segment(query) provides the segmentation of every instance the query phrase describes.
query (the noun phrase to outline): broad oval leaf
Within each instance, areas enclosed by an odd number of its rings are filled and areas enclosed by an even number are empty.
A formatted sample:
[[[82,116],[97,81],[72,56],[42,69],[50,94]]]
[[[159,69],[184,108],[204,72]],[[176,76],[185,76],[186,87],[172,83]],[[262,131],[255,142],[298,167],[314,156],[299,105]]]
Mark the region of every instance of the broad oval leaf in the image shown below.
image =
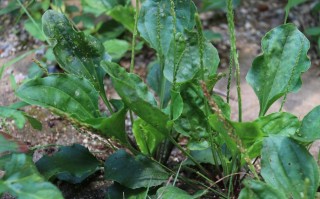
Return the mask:
[[[107,73],[111,76],[112,82],[115,89],[123,101],[126,106],[127,106],[141,118],[155,128],[160,132],[164,134],[168,134],[168,129],[166,128],[169,117],[157,107],[157,103],[152,93],[148,91],[148,88],[140,78],[140,77],[134,74],[128,73],[122,67],[115,63],[103,61],[102,66],[106,69]]]
[[[167,181],[170,175],[158,164],[154,162],[145,156],[143,155],[137,155],[135,158],[123,150],[120,150],[108,157],[105,163],[105,179],[110,180],[114,180],[122,185],[132,189],[140,188],[145,187],[145,188],[159,185]]]
[[[261,169],[261,174],[266,182],[271,185],[284,192],[287,198],[315,198],[319,182],[319,177],[318,166],[312,155],[302,146],[293,141],[291,138],[278,136],[272,136],[267,138],[263,141]]]
[[[105,75],[105,71],[100,66],[100,61],[104,59],[105,54],[103,45],[95,38],[89,35],[86,35],[82,32],[75,31],[68,19],[61,13],[53,10],[49,10],[44,13],[42,18],[43,30],[46,36],[52,41],[52,45],[54,46],[53,51],[57,61],[61,67],[67,72],[89,79],[97,90],[99,91],[102,98],[105,98],[105,94],[103,82],[103,79]]]
[[[259,115],[262,116],[266,113],[268,109],[275,101],[289,92],[296,91],[302,86],[300,75],[310,67],[310,61],[307,55],[307,52],[310,46],[308,39],[299,31],[295,25],[291,24],[284,24],[272,30],[265,35],[262,40],[262,46],[263,54],[257,57],[253,62],[252,67],[249,71],[246,78],[247,82],[252,86],[260,102],[260,111]]]
[[[88,149],[83,146],[78,144],[73,144],[75,145],[61,147],[58,152],[55,153],[51,156],[43,156],[40,160],[35,163],[40,173],[48,180],[55,176],[59,179],[65,181],[72,183],[80,183],[93,173],[97,171],[99,165],[99,161],[90,153]]]
[[[137,27],[141,37],[147,41],[153,49],[154,48],[161,55],[168,55],[170,45],[173,38],[173,20],[171,14],[171,8],[170,1],[166,0],[146,0],[142,5],[139,16]],[[185,29],[191,30],[195,26],[194,16],[196,9],[194,3],[190,0],[173,0],[175,5],[176,21],[176,28],[177,32],[184,32]]]
[[[317,106],[304,117],[302,121],[301,127],[297,136],[294,136],[294,138],[300,141],[307,142],[312,142],[317,140],[320,139],[320,106]]]
[[[275,187],[273,187],[267,184],[260,181],[250,180],[251,181],[246,181],[243,183],[245,186],[245,188],[241,190],[240,194],[239,199],[287,199],[287,198],[284,193],[280,191]]]
[[[68,75],[60,74],[58,75],[53,75],[43,78],[33,79],[27,82],[22,85],[17,89],[16,94],[20,99],[30,104],[35,105],[41,106],[47,108],[52,109],[59,114],[67,115],[81,122],[91,118],[99,117],[100,113],[98,107],[98,94],[91,83],[86,79],[77,77],[73,75]]]
[[[136,141],[139,148],[143,154],[148,155],[152,155],[155,151],[156,150],[158,145],[163,141],[165,137],[159,131],[149,124],[144,121],[140,118],[138,118],[138,119],[134,121],[132,130]]]
[[[43,178],[39,173],[33,163],[32,159],[24,154],[13,154],[10,159],[6,163],[4,168],[5,174],[0,180],[0,193],[8,192],[14,196],[18,198],[31,199],[37,198],[58,199],[63,199],[62,195],[59,191],[52,183],[46,182]]]

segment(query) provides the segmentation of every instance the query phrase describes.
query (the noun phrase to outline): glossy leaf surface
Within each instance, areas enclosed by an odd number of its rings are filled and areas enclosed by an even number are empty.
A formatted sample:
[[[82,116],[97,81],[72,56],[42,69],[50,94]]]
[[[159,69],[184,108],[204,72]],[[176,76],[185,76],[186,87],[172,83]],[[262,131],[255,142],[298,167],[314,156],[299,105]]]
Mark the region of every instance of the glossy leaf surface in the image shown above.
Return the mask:
[[[145,187],[145,188],[159,185],[163,183],[168,180],[169,174],[160,166],[156,163],[149,159],[143,155],[137,155],[135,158],[123,150],[119,150],[108,158],[105,163],[105,179],[110,180],[114,180],[122,185],[132,189],[140,188]]]
[[[138,119],[134,121],[132,130],[136,141],[139,148],[143,154],[147,155],[151,155],[156,151],[157,147],[165,137],[159,131],[149,124],[142,120],[143,119],[138,118]]]
[[[173,39],[173,21],[171,13],[171,8],[170,1],[166,0],[146,0],[142,5],[140,12],[138,23],[138,29],[140,36],[146,40],[150,45],[153,48],[157,51],[162,55],[167,55],[169,51],[170,44]],[[185,29],[191,30],[195,26],[194,16],[196,8],[193,2],[189,0],[174,0],[176,17],[176,28],[177,32],[183,33]]]
[[[61,147],[58,152],[57,152],[51,156],[43,156],[40,160],[35,163],[39,171],[46,179],[50,179],[54,176],[61,180],[66,181],[72,183],[80,183],[93,173],[97,171],[99,165],[99,161],[90,153],[88,149],[78,144],[73,144],[75,145]]]
[[[302,86],[300,75],[310,67],[310,61],[307,55],[307,52],[310,46],[309,42],[305,36],[292,24],[285,24],[273,29],[264,36],[262,40],[262,48],[263,54],[257,57],[253,62],[252,67],[249,71],[246,78],[248,83],[252,86],[260,102],[260,116],[262,116],[266,113],[268,109],[275,101],[289,92],[296,91]]]
[[[242,189],[240,193],[239,199],[287,199],[287,198],[284,193],[280,191],[276,188],[269,185],[260,181],[250,180],[244,182],[245,188]]]
[[[42,18],[43,30],[45,34],[49,39],[54,47],[53,51],[57,61],[61,67],[67,72],[89,79],[101,96],[105,97],[104,85],[103,84],[103,79],[105,75],[105,71],[100,66],[100,61],[104,59],[105,54],[103,45],[95,38],[89,35],[86,35],[82,32],[75,31],[68,19],[62,14],[56,11],[49,10],[45,12]]]
[[[59,114],[67,115],[80,121],[84,121],[91,118],[99,117],[100,113],[98,107],[98,94],[91,83],[86,79],[77,77],[73,75],[53,75],[43,78],[33,79],[27,82],[20,86],[16,92],[16,95],[21,99],[29,104],[36,105],[55,110]]]
[[[168,133],[166,126],[169,119],[167,115],[159,109],[158,109],[156,100],[154,98],[153,94],[149,91],[147,87],[144,83],[140,78],[140,77],[134,74],[127,73],[124,68],[121,67],[115,63],[109,62],[102,62],[102,66],[106,69],[107,73],[111,76],[112,82],[114,87],[126,106],[127,106],[141,118],[155,128],[160,132],[164,134]]]
[[[319,181],[319,177],[318,166],[316,162],[306,148],[294,142],[291,138],[285,137],[276,136],[272,136],[265,139],[263,143],[262,153],[261,158],[262,158],[261,165],[261,174],[265,181],[270,185],[277,187],[278,190],[282,190],[286,195],[287,198],[302,198],[303,195],[306,198],[314,198],[317,191]]]
[[[38,172],[32,161],[32,159],[24,154],[12,154],[10,160],[5,163],[4,171],[5,169],[5,174],[0,180],[0,193],[8,192],[19,199],[32,199],[36,198],[59,199],[63,199],[62,195],[59,191],[52,183],[46,182],[43,178]]]

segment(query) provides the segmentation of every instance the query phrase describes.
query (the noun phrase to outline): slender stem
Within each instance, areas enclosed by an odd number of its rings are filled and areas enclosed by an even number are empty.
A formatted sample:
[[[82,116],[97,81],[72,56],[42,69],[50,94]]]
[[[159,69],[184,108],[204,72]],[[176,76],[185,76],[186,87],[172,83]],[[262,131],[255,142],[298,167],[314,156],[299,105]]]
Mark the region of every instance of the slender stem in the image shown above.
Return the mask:
[[[130,73],[132,73],[134,71],[135,59],[135,47],[136,43],[137,29],[137,23],[139,14],[140,2],[139,0],[136,0],[136,7],[135,16],[134,27],[132,39],[131,57]]]
[[[132,73],[134,72],[135,60],[135,47],[136,43],[137,29],[137,24],[139,13],[139,9],[140,7],[139,2],[141,1],[137,0],[136,1],[136,5],[135,16],[134,27],[132,39],[131,52],[131,60],[130,69],[130,73]],[[134,121],[133,117],[133,113],[132,110],[129,110],[130,120],[131,121],[131,125],[133,125]]]
[[[243,121],[242,120],[242,104],[240,80],[240,67],[238,59],[238,55],[236,47],[235,24],[234,26],[233,2],[232,0],[227,0],[227,14],[228,26],[230,37],[231,48],[231,52],[236,68],[236,82],[237,86],[238,104],[238,112],[239,122]]]
[[[206,79],[205,78],[204,58],[204,40],[201,22],[199,15],[196,13],[195,15],[197,31],[198,33],[198,41],[200,60],[200,65],[202,82],[203,82],[202,86],[203,92],[208,94],[206,95],[208,96],[204,95],[204,100],[205,112],[206,120],[209,116],[210,112],[208,101],[207,97],[208,97],[211,97],[209,93],[205,84]],[[220,156],[220,161],[222,165],[224,170],[226,169],[225,164],[222,163],[223,161],[221,152],[218,148],[218,151],[216,145],[214,142],[214,138],[212,134],[212,129],[208,121],[205,123],[207,124],[206,129],[208,134],[211,147],[211,150],[213,158],[215,163],[215,167],[218,172],[221,173],[221,171],[219,167],[218,159]]]
[[[228,195],[228,199],[230,196],[232,192],[233,194],[233,187],[232,189],[233,181],[233,175],[232,175],[231,175],[229,180]],[[232,174],[234,173],[236,169],[235,170],[235,166],[237,159],[237,155],[236,155],[232,157],[231,172],[231,174]]]
[[[164,69],[164,59],[162,55],[159,56],[160,72],[161,70],[160,75],[161,86],[160,89],[160,94],[159,99],[160,97],[160,109],[163,109],[164,107],[165,90],[166,86],[166,81],[165,77],[163,73]]]
[[[174,67],[173,72],[173,84],[172,82],[173,90],[176,91],[177,89],[176,78],[178,70],[178,68],[176,60],[176,32],[177,34],[176,27],[176,17],[175,8],[175,4],[173,0],[170,0],[171,10],[172,19],[173,29],[172,34],[173,32],[173,41],[172,39],[173,45],[173,58],[174,56],[173,63]],[[172,113],[172,108],[171,111]]]
[[[30,20],[31,20],[34,25],[46,40],[49,45],[49,41],[48,41],[46,36],[38,25],[33,18],[26,8],[21,2],[22,1],[18,0],[17,1],[23,10],[27,15]]]

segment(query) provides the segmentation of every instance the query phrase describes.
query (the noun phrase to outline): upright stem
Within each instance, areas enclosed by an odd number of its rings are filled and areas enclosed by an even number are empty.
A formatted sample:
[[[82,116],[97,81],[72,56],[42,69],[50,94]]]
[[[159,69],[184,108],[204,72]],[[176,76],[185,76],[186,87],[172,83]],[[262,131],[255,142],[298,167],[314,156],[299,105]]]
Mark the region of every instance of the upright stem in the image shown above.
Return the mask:
[[[233,1],[231,0],[227,0],[227,13],[228,27],[230,36],[231,50],[231,54],[236,67],[236,82],[237,86],[238,104],[238,112],[239,122],[243,121],[242,120],[242,104],[240,80],[240,67],[238,59],[238,55],[236,47],[236,40],[235,31],[234,20],[233,5]]]
[[[20,0],[17,0],[17,1],[23,10],[27,15],[28,17],[32,22],[37,29],[43,36],[46,40],[48,44],[50,44],[46,36],[43,32],[42,30],[35,21],[34,19],[23,4],[22,4]]]
[[[140,5],[140,1],[138,0],[136,0],[136,7],[135,16],[134,27],[132,39],[131,57],[130,72],[131,74],[134,70],[135,60],[135,47],[136,43],[137,29],[137,24],[139,13]]]
[[[198,41],[199,48],[200,62],[200,69],[203,85],[201,86],[206,88],[203,88],[203,92],[207,91],[207,89],[205,83],[205,71],[203,59],[204,53],[204,40],[203,35],[201,22],[200,18],[198,14],[195,14],[196,24],[198,35],[199,40]],[[205,123],[207,124],[206,129],[208,134],[211,147],[211,150],[212,154],[215,164],[216,169],[220,174],[221,172],[219,167],[218,158],[215,152],[216,145],[214,143],[214,139],[212,134],[212,130],[210,125],[208,121]],[[204,96],[204,100],[205,112],[206,119],[209,117],[210,111],[208,104],[208,100],[207,100],[206,96]],[[219,153],[219,150],[217,150],[217,153]],[[221,162],[223,161],[222,159]]]
[[[130,73],[132,73],[134,72],[135,60],[135,47],[136,43],[137,29],[137,25],[139,13],[140,5],[140,0],[136,0],[136,8],[135,12],[134,27],[132,39],[131,54],[131,60],[130,69]],[[132,110],[129,110],[130,119],[132,126],[134,122]]]

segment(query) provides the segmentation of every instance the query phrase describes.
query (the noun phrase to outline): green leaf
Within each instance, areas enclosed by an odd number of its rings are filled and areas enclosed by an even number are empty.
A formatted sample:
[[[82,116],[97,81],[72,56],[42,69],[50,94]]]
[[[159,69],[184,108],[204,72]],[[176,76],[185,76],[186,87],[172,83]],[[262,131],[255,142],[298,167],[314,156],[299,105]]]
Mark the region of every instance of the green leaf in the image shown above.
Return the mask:
[[[0,193],[7,192],[20,199],[33,199],[37,198],[58,199],[63,199],[62,195],[56,187],[50,183],[45,181],[42,177],[38,172],[32,161],[32,159],[24,154],[13,154],[10,159],[5,165],[5,175],[0,180]]]
[[[240,194],[239,199],[287,199],[287,198],[284,193],[280,191],[275,187],[273,187],[267,184],[260,181],[250,180],[251,181],[247,180],[249,181],[244,181],[245,188],[241,190]]]
[[[62,14],[56,11],[50,10],[45,12],[42,18],[43,30],[45,34],[51,42],[52,46],[54,46],[53,51],[57,61],[59,64],[66,72],[74,74],[78,76],[87,78],[94,86],[102,98],[106,98],[105,95],[103,80],[105,73],[104,69],[100,65],[100,61],[105,58],[104,48],[100,41],[90,35],[86,35],[82,32],[75,31],[72,26],[68,19]]]
[[[288,2],[286,6],[285,7],[285,19],[287,19],[289,14],[290,9],[300,4],[305,2],[305,0],[288,0]]]
[[[268,109],[275,101],[289,92],[296,91],[302,86],[300,75],[310,67],[310,61],[307,55],[307,52],[310,46],[309,42],[305,36],[292,24],[284,24],[272,30],[265,35],[262,40],[262,46],[263,54],[257,57],[254,61],[252,67],[249,71],[246,78],[248,83],[252,86],[260,102],[260,116],[262,116],[266,113]]]
[[[319,36],[320,34],[320,27],[310,27],[312,28],[307,28],[305,31],[306,34],[312,36]]]
[[[122,185],[132,189],[140,188],[145,187],[145,188],[159,185],[167,181],[169,177],[169,175],[161,166],[143,155],[137,155],[135,158],[123,150],[119,150],[108,158],[105,163],[105,179],[110,180],[114,180]]]
[[[125,120],[127,111],[124,107],[117,112],[112,114],[110,117],[106,118],[105,117],[86,120],[85,123],[89,125],[95,129],[99,130],[100,133],[105,136],[109,137],[113,137],[119,140],[122,144],[126,145],[130,144],[128,143],[127,134],[125,128]]]
[[[262,146],[262,141],[267,137],[274,135],[279,135],[288,137],[294,135],[300,127],[300,123],[297,117],[289,113],[283,112],[275,113],[266,116],[260,117],[254,121],[250,122],[236,122],[226,119],[230,126],[232,132],[234,132],[241,140],[243,145],[248,151],[249,156],[252,158],[259,156]],[[231,149],[235,149],[235,144],[228,134],[226,127],[224,122],[220,121],[216,115],[211,115],[209,118],[210,125],[219,132],[222,140],[225,140],[227,145]]]
[[[186,192],[176,187],[172,186],[164,186],[166,187],[162,187],[157,190],[157,198],[166,199],[192,199],[195,197],[193,197]]]
[[[320,106],[317,106],[304,117],[302,121],[301,127],[297,136],[294,136],[294,138],[300,141],[305,142],[312,142],[317,140],[320,139]]]
[[[105,42],[103,44],[105,48],[108,53],[112,58],[112,60],[117,60],[123,57],[125,54],[129,49],[129,43],[127,41],[123,40],[115,39],[111,39],[113,40],[108,40]]]
[[[78,144],[73,144],[75,145],[69,146],[61,147],[58,152],[57,152],[51,156],[43,156],[40,160],[35,163],[39,171],[46,179],[50,179],[54,176],[61,180],[76,184],[76,183],[80,183],[88,177],[97,171],[99,165],[99,161],[90,153],[88,149],[83,146]]]
[[[233,155],[237,154],[239,151],[237,147],[237,145],[234,139],[232,139],[229,135],[229,133],[233,133],[232,130],[233,129],[228,129],[226,128],[226,124],[222,121],[219,118],[216,114],[213,114],[209,116],[208,120],[210,125],[213,129],[219,133],[217,138],[221,144],[225,143],[227,147]]]
[[[32,21],[32,20],[29,19],[27,20],[22,24],[24,24],[24,28],[28,31],[29,34],[37,39],[42,40],[40,41],[44,41],[46,40],[45,36],[42,31],[39,31],[41,26],[41,20],[35,22],[37,23],[35,25]]]
[[[149,124],[142,120],[143,119],[138,118],[138,119],[134,121],[132,130],[136,141],[139,148],[143,154],[148,155],[153,155],[156,150],[158,145],[162,142],[165,137],[156,129]]]
[[[199,85],[191,83],[189,83],[182,86],[180,90],[181,90],[181,96],[184,102],[183,111],[181,117],[174,121],[174,127],[177,131],[185,136],[196,138],[196,140],[200,139],[207,138],[206,125],[204,107],[204,97],[201,89]]]
[[[108,187],[106,191],[106,195],[105,199],[115,199],[119,198],[132,199],[146,199],[148,189],[143,188],[135,189],[130,189],[120,185],[121,184],[115,183],[114,184]]]
[[[5,8],[1,8],[0,12],[0,16],[6,14],[7,14],[16,10],[20,8],[20,5],[15,1],[9,1],[7,6]]]
[[[20,111],[6,107],[0,106],[0,117],[3,118],[12,118],[15,122],[15,123],[19,129],[22,129],[24,126],[26,121],[23,113]]]
[[[161,71],[159,61],[152,61],[148,66],[149,71],[148,72],[146,80],[147,84],[153,89],[158,96],[159,98],[161,95],[161,76],[162,78]],[[169,101],[170,101],[170,97],[171,83],[167,80],[165,78],[165,85],[164,94],[163,107],[166,107]]]
[[[42,129],[42,125],[40,121],[30,116],[25,114],[25,118],[26,117],[28,121],[34,129],[41,131]]]
[[[193,156],[193,157],[197,162],[202,163],[215,165],[216,164],[213,158],[212,151],[211,147],[209,145],[206,149],[202,150],[192,150],[190,151],[190,155]],[[189,159],[187,159],[184,163],[184,165],[194,165],[196,164]],[[220,159],[218,159],[218,163],[220,166],[221,162]],[[225,154],[227,151],[224,149],[220,149],[225,151],[222,152]],[[218,156],[218,154],[215,150],[215,155]],[[228,155],[229,157],[227,158],[230,158],[230,156]],[[188,148],[190,148],[189,145]]]
[[[315,198],[319,182],[319,177],[318,166],[316,162],[310,153],[302,146],[293,141],[291,138],[285,137],[276,136],[272,136],[265,139],[263,143],[262,153],[261,158],[262,158],[261,163],[261,174],[265,181],[270,185],[277,188],[285,193],[287,198]]]
[[[297,132],[300,127],[300,122],[297,117],[289,113],[283,112],[274,113],[266,116],[260,117],[252,122],[231,122],[231,124],[234,128],[236,133],[239,137],[244,145],[244,146],[248,151],[249,157],[253,158],[259,156],[261,151],[262,146],[262,142],[266,137],[274,135],[279,135],[288,137],[293,135]]]
[[[222,39],[222,35],[220,33],[214,32],[211,30],[204,30],[203,33],[205,38],[209,41],[214,42],[221,41]]]
[[[169,51],[171,42],[173,39],[173,33],[172,35],[174,25],[172,21],[170,1],[164,0],[146,0],[142,5],[139,16],[138,23],[138,31],[140,32],[140,36],[148,42],[152,48],[154,48],[161,55],[167,55]],[[189,0],[174,0],[175,5],[176,21],[176,28],[177,32],[183,33],[185,29],[192,30],[195,24],[194,17],[196,8],[193,2]]]
[[[164,135],[168,134],[168,130],[166,127],[169,117],[157,107],[157,103],[152,93],[148,91],[148,88],[140,78],[139,76],[126,72],[125,69],[115,63],[102,61],[102,65],[110,76],[114,87],[126,106],[127,106],[134,112],[142,119],[151,125]]]
[[[180,92],[179,92],[172,90],[171,91],[171,99],[172,97],[171,101],[172,105],[171,107],[174,109],[171,110],[172,116],[172,120],[174,120],[178,119],[181,115],[183,111],[183,100],[181,96]]]
[[[90,82],[86,79],[77,77],[73,75],[68,75],[61,74],[57,75],[53,75],[43,78],[33,79],[27,82],[20,86],[18,90],[16,91],[16,95],[22,100],[30,104],[41,106],[47,108],[52,109],[59,114],[66,115],[75,119],[81,122],[91,118],[99,117],[100,113],[98,107],[98,94]]]
[[[127,29],[132,32],[133,32],[134,28],[134,20],[135,12],[133,7],[131,6],[126,6],[118,5],[110,10],[107,14],[120,23]]]
[[[176,74],[176,83],[184,83],[191,80],[196,76],[200,69],[200,52],[198,44],[198,32],[190,32],[186,31],[186,36],[182,35],[181,33],[177,33],[175,37],[177,42],[172,42],[170,48],[169,52],[166,58],[164,73],[165,77],[171,82],[173,82],[174,74]],[[204,56],[203,58],[205,70],[205,76],[207,77],[216,73],[217,68],[220,60],[216,48],[209,42],[205,40],[204,47]],[[176,66],[176,72],[173,71]],[[176,48],[173,48],[175,44]]]

